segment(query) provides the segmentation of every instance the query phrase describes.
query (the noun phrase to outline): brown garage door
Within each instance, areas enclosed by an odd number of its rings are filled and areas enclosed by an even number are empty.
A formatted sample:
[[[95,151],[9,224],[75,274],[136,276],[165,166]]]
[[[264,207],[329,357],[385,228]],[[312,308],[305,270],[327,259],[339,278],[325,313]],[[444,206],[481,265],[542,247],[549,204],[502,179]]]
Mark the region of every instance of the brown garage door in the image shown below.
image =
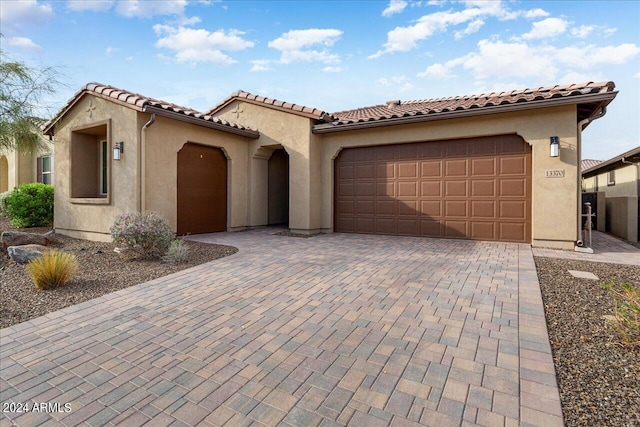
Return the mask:
[[[177,194],[177,231],[178,235],[226,231],[227,225],[227,160],[223,152],[218,148],[204,146],[191,143],[186,143],[178,153]]]
[[[335,232],[345,232],[460,238],[530,243],[531,239],[531,148],[522,138],[512,135],[492,137],[343,149],[335,163]]]

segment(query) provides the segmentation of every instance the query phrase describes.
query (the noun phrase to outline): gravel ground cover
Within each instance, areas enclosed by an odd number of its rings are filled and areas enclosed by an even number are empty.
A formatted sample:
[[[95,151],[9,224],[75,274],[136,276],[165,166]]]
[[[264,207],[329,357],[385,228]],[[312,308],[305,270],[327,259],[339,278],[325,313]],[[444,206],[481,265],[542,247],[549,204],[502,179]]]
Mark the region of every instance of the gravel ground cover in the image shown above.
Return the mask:
[[[633,266],[535,257],[543,299],[564,417],[567,426],[640,426],[640,347],[622,346],[616,332],[604,321],[603,316],[612,314],[614,303],[608,291],[601,288],[600,284],[612,281],[634,283],[640,286],[640,268]],[[599,277],[598,281],[572,277],[568,270],[588,271]]]
[[[233,247],[186,241],[189,248],[188,262],[174,264],[157,261],[131,259],[113,252],[115,245],[108,243],[87,241],[58,235],[53,247],[75,255],[78,262],[78,270],[69,282],[64,286],[55,290],[40,291],[35,288],[24,266],[11,261],[5,251],[0,249],[0,329],[18,323],[125,288],[213,260],[234,254],[238,250]],[[0,218],[0,231],[15,230],[5,218]],[[50,228],[30,228],[19,231],[45,233]]]

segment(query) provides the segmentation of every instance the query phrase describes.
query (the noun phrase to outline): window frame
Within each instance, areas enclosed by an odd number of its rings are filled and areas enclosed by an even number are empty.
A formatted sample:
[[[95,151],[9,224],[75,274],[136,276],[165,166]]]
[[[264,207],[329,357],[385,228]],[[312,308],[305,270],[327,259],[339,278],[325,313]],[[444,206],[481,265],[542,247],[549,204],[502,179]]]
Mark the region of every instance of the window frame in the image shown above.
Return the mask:
[[[607,173],[607,186],[615,186],[615,169],[613,169],[609,171]]]
[[[106,140],[100,140],[98,144],[100,152],[99,159],[98,175],[99,189],[99,194],[102,198],[108,196],[109,192],[109,142]]]
[[[69,200],[72,204],[95,205],[111,205],[111,197],[111,173],[112,163],[109,156],[112,138],[111,123],[111,119],[107,119],[80,125],[82,126],[75,126],[70,129],[69,149],[69,165],[68,188]],[[100,126],[105,126],[106,130],[106,137],[98,138],[96,150],[101,151],[103,141],[107,141],[107,155],[106,159],[107,169],[107,194],[101,194],[102,181],[101,176],[102,172],[100,151],[98,154],[99,163],[97,165],[95,175],[98,185],[97,187],[98,191],[96,196],[73,196],[74,192],[74,182],[73,171],[75,166],[72,153],[73,135],[76,132],[81,134],[85,134],[84,130],[92,129]]]
[[[45,155],[41,156],[41,183],[48,185],[53,185],[53,155]],[[48,159],[49,163],[49,171],[45,170],[45,159]],[[47,176],[49,180],[49,183],[45,182],[45,176]]]

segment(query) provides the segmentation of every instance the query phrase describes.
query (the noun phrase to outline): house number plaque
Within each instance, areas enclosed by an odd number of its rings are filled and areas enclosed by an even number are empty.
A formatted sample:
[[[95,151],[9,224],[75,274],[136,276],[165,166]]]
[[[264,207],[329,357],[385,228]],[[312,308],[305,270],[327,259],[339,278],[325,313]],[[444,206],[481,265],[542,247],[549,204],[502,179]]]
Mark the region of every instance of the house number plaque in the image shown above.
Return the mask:
[[[554,169],[552,170],[546,170],[545,173],[545,177],[548,178],[564,178],[565,176],[565,170],[563,169]]]

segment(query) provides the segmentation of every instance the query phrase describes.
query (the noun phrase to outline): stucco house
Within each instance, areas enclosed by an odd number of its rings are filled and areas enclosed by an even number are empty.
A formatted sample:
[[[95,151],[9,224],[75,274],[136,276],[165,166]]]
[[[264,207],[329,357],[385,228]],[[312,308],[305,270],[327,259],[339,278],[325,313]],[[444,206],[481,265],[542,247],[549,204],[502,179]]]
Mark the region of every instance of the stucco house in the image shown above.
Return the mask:
[[[571,249],[579,238],[581,132],[591,121],[601,117],[617,93],[613,81],[549,87],[472,96],[413,101],[392,101],[380,105],[333,113],[237,91],[205,113],[93,82],[82,88],[45,127],[45,133],[54,138],[56,164],[55,227],[57,232],[87,239],[109,240],[109,228],[120,212],[153,210],[165,216],[178,234],[239,230],[272,224],[285,224],[296,233],[354,232],[520,242],[541,246]]]
[[[39,182],[47,184],[53,184],[54,165],[53,158],[53,143],[44,143],[42,148],[34,153],[21,153],[16,150],[6,151],[7,152],[0,151],[0,193],[11,190],[19,185],[27,183]]]
[[[606,231],[633,242],[640,241],[640,146],[583,170],[582,175],[583,179],[582,188],[585,193],[598,193],[599,204],[604,196],[605,213],[604,222]]]

